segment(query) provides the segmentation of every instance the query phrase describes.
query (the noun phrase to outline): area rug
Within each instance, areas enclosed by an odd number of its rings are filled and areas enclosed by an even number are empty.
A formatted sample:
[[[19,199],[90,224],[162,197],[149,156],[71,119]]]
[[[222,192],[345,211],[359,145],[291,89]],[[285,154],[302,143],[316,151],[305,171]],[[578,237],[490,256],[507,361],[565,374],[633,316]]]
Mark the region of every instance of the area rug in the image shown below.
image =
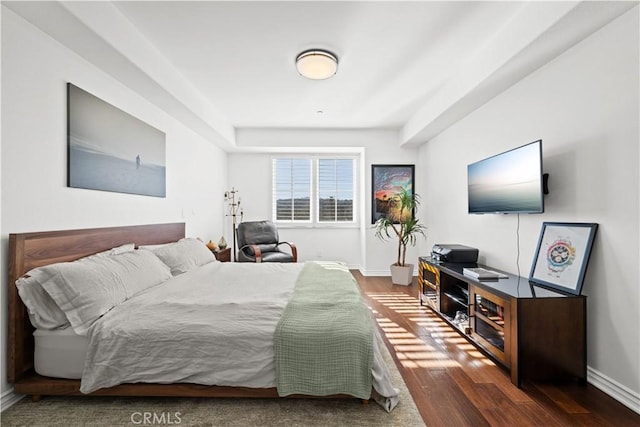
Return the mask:
[[[411,427],[424,426],[422,419],[401,376],[384,345],[382,345],[383,355],[390,369],[394,386],[400,389],[400,403],[390,414],[375,402],[365,405],[358,400],[312,399],[245,399],[223,398],[147,398],[125,397],[44,397],[40,402],[34,403],[27,397],[0,414],[1,427],[20,426],[146,426],[152,425],[207,426],[265,426],[385,426]]]

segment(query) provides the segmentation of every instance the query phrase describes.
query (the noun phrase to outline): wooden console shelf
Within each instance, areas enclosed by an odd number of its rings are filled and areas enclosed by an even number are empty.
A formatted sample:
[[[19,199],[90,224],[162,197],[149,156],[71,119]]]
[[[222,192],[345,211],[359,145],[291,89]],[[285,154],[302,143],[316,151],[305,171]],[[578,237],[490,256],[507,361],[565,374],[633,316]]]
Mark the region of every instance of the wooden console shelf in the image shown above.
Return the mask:
[[[520,387],[522,378],[551,380],[550,379],[575,378],[586,384],[586,297],[563,294],[531,283],[525,278],[512,275],[484,265],[438,262],[428,257],[419,257],[419,304],[428,306],[483,352],[509,370],[512,383]],[[489,281],[482,281],[463,275],[463,268],[480,267],[506,274],[507,278]]]

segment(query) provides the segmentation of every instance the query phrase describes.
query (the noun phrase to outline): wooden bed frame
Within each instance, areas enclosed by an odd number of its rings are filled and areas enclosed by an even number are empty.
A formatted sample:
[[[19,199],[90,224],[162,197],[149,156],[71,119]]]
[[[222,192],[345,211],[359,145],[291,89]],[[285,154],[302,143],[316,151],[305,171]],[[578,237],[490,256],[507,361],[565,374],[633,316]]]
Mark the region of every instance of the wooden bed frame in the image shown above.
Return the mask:
[[[19,296],[15,284],[16,280],[33,268],[59,262],[71,261],[121,245],[134,242],[137,246],[173,242],[185,237],[185,223],[168,223],[164,224],[114,227],[13,234],[9,235],[8,324],[8,382],[14,384],[14,391],[18,394],[30,395],[35,402],[45,395],[86,395],[80,392],[80,380],[59,379],[41,376],[34,372],[34,329],[30,322],[27,310]],[[166,384],[134,383],[99,389],[89,395],[116,396],[162,396],[185,397],[253,397],[258,398],[279,397],[276,388],[258,388],[210,386],[186,383]],[[354,398],[352,396],[338,395],[326,397],[339,398]],[[313,397],[311,396],[288,396],[292,397]]]
[[[33,327],[30,322],[26,308],[19,297],[15,283],[17,279],[33,268],[58,262],[71,261],[124,244],[133,242],[137,245],[159,244],[176,241],[185,236],[185,223],[163,224],[115,227],[14,234],[9,235],[8,326],[8,381],[14,385],[15,393],[29,395],[36,401],[43,395],[83,395],[79,390],[81,381],[51,378],[38,375],[34,370],[34,348]],[[206,386],[194,384],[156,384],[138,383],[121,385],[96,391],[90,395],[134,396],[253,397],[278,397],[276,389],[259,389]]]

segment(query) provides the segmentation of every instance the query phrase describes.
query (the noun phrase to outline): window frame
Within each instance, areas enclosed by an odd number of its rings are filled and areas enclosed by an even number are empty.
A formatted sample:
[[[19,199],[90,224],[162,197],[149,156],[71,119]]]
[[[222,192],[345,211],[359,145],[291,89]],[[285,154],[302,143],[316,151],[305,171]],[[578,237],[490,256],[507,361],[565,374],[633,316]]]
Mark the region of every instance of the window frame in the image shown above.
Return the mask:
[[[275,163],[278,159],[283,160],[309,159],[305,156],[293,155],[283,155],[279,156],[271,156],[271,220],[280,227],[284,226],[285,227],[296,224],[303,225],[312,225],[314,216],[313,208],[314,210],[313,195],[314,192],[313,187],[313,177],[314,173],[313,166],[313,161],[311,161],[310,169],[309,192],[310,201],[309,214],[309,220],[297,220],[293,219],[281,220],[277,219],[276,194],[275,195],[276,180],[276,176],[274,168]]]
[[[359,174],[360,160],[360,154],[314,154],[310,155],[298,154],[280,154],[271,156],[271,210],[272,220],[280,228],[358,228],[360,224],[359,210],[360,202]],[[310,215],[310,220],[278,220],[276,213],[275,174],[274,167],[276,159],[307,159],[311,161],[311,165],[310,172],[311,176]],[[352,180],[353,202],[352,207],[353,221],[319,221],[319,187],[320,183],[319,174],[319,161],[322,160],[342,160],[347,159],[352,161]]]

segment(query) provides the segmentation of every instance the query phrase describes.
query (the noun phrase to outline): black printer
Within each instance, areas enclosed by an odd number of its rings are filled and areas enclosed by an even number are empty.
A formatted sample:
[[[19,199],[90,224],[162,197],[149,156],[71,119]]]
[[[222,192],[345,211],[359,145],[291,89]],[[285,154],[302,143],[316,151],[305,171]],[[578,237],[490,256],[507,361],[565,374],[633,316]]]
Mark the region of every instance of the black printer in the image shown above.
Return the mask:
[[[432,249],[432,253],[431,255],[432,259],[436,261],[456,263],[476,263],[478,258],[478,249],[458,244],[435,244]]]

